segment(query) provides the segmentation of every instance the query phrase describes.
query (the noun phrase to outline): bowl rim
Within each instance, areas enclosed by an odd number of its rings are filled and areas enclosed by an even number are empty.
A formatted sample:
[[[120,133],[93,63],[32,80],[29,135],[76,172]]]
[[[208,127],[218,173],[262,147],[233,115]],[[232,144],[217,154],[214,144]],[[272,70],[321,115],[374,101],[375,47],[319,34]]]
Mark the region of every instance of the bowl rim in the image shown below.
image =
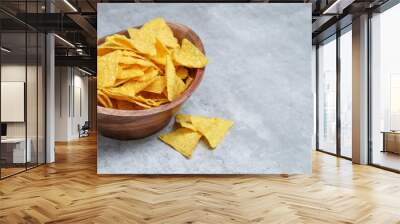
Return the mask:
[[[199,85],[203,77],[205,67],[201,68],[195,68],[194,78],[192,82],[189,87],[174,100],[165,104],[147,109],[141,110],[124,110],[111,108],[107,108],[97,105],[97,113],[103,115],[115,116],[126,117],[138,117],[152,115],[162,112],[170,110],[178,106],[188,99],[195,90]],[[188,30],[191,34],[192,38],[196,39],[196,44],[194,43],[197,48],[205,55],[206,55],[203,44],[200,38],[192,29],[185,25],[171,22],[167,22],[168,25],[174,27],[180,26]],[[106,37],[116,34],[128,35],[127,29],[115,33],[104,36],[97,40],[97,45],[98,45],[104,42]],[[139,28],[142,26],[137,26],[134,28]]]

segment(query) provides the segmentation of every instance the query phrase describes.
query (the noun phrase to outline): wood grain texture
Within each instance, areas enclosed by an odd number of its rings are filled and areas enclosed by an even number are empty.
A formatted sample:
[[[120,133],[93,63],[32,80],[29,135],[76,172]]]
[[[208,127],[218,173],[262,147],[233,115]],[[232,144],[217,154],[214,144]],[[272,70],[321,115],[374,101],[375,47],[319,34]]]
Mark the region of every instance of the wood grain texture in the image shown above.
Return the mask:
[[[313,175],[304,175],[243,175],[213,176],[209,175],[169,176],[111,175],[101,176],[96,174],[96,141],[94,136],[73,142],[56,144],[56,164],[45,165],[10,178],[0,181],[0,223],[374,223],[400,223],[400,175],[368,166],[353,165],[352,162],[314,151]]]
[[[171,102],[160,106],[144,110],[121,110],[110,108],[105,108],[101,106],[97,106],[98,127],[100,132],[105,136],[113,138],[126,140],[146,137],[162,129],[170,120],[174,114],[178,111],[180,107],[192,94],[199,85],[203,76],[205,68],[200,68],[198,69],[189,69],[189,72],[194,79],[189,87],[179,96]],[[202,42],[196,33],[186,26],[174,23],[168,23],[175,36],[180,42],[183,38],[187,38],[189,40],[199,49],[205,54],[205,51]],[[102,37],[97,42],[98,45],[104,43],[106,37]],[[127,30],[125,30],[117,33],[128,36]]]

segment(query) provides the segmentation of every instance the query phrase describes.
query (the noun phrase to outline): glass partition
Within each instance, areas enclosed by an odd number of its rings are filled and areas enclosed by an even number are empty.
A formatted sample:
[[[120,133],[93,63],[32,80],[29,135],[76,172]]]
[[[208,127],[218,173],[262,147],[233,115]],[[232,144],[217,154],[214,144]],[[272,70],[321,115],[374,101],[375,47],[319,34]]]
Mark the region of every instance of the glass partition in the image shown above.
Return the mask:
[[[38,53],[37,76],[37,132],[37,149],[38,147],[37,153],[38,153],[37,157],[37,161],[39,165],[44,164],[46,160],[45,141],[45,100],[46,98],[45,93],[46,93],[45,88],[46,87],[45,82],[46,81],[45,76],[45,69],[46,61],[45,63],[46,58],[45,45],[46,43],[45,34],[41,33],[38,33]]]
[[[2,133],[1,142],[1,155],[2,166],[1,174],[3,178],[25,170],[26,168],[26,162],[31,162],[31,152],[26,140],[26,136],[27,132],[25,107],[26,91],[26,81],[27,69],[26,62],[27,58],[26,45],[26,33],[24,32],[10,32],[1,34],[1,45],[2,49],[1,64],[1,108],[0,106],[1,114]]]
[[[38,113],[37,109],[38,104],[37,100],[38,96],[38,90],[37,86],[38,82],[38,65],[37,67],[38,59],[38,51],[37,46],[38,36],[36,32],[27,32],[27,51],[28,55],[27,68],[27,76],[26,87],[27,91],[26,98],[27,127],[27,150],[30,151],[30,161],[28,161],[27,166],[28,168],[33,167],[37,165],[38,153],[37,154],[38,146],[38,141],[37,136],[38,128]]]
[[[38,34],[35,30],[27,28],[27,55],[28,53],[27,62],[27,104],[26,110],[27,112],[27,141],[29,145],[31,153],[31,161],[27,163],[27,169],[37,166],[38,147],[37,142],[37,102],[37,76],[38,50],[37,46],[38,38]],[[37,13],[38,9],[38,5],[36,1],[26,1],[27,5],[24,11],[28,13]],[[31,20],[36,20],[37,23],[37,17]],[[26,149],[29,150],[29,148]]]
[[[1,92],[0,103],[1,138],[0,151],[0,177],[1,179],[37,166],[37,165],[45,163],[45,61],[46,57],[45,46],[46,42],[44,33],[43,33],[13,17],[12,14],[6,14],[0,11],[0,45],[1,49],[0,66],[0,88]],[[19,16],[23,16],[25,12],[32,13],[39,13],[43,11],[44,1],[1,1],[0,6],[15,11]]]

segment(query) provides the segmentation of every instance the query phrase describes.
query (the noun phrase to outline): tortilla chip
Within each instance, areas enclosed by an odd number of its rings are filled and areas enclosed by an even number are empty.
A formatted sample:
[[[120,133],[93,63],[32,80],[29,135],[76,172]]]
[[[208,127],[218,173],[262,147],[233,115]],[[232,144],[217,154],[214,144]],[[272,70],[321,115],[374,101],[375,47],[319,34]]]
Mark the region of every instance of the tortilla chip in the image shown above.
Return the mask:
[[[166,56],[169,55],[170,55],[170,50],[166,47],[157,39],[156,40],[155,46],[156,48],[156,52],[157,50],[156,56],[152,56],[151,59],[152,60],[158,64],[165,65],[166,61]]]
[[[122,48],[113,49],[111,48],[106,48],[98,47],[97,50],[97,56],[103,56],[116,50],[122,50]]]
[[[189,76],[186,80],[185,85],[185,89],[187,89],[191,84],[193,80],[193,78]]]
[[[127,100],[131,101],[129,102],[142,103],[148,106],[153,107],[160,106],[160,105],[165,103],[169,101],[168,100],[164,98],[160,99],[153,99],[142,97],[146,95],[147,94],[141,93],[140,95],[133,97],[132,97]]]
[[[106,38],[106,42],[103,44],[103,48],[105,46],[110,46],[108,47],[114,46],[122,48],[125,50],[135,50],[135,48],[132,41],[124,35],[119,34],[115,34],[111,36],[109,36]]]
[[[141,82],[146,82],[150,80],[153,80],[153,82],[158,75],[159,75],[159,71],[156,69],[152,67],[149,68],[144,71],[144,75],[142,76],[141,76],[134,78],[136,81]]]
[[[139,107],[143,109],[148,109],[152,107],[152,106],[145,104],[147,103],[140,102],[142,101],[134,97],[129,97],[128,100],[129,102],[133,103]]]
[[[176,73],[179,78],[182,79],[182,80],[187,78],[189,73],[187,69],[183,67],[179,66],[176,70]]]
[[[167,88],[167,97],[169,101],[173,101],[176,97],[180,95],[180,93],[184,91],[185,87],[184,83],[176,74],[174,65],[170,56],[168,55],[166,58],[166,67],[165,65]]]
[[[126,79],[117,79],[115,82],[113,87],[118,87],[131,80],[132,79],[128,78]]]
[[[208,62],[208,60],[202,52],[194,45],[188,40],[187,39],[183,39],[181,48],[175,49],[173,52],[173,58],[175,62],[179,65],[180,65],[191,68],[203,68]]]
[[[218,144],[222,141],[227,132],[233,125],[233,121],[223,119],[219,118],[210,118],[202,116],[195,116],[182,114],[176,115],[176,122],[180,124],[181,126],[192,130],[197,131],[204,136],[208,143],[211,148],[216,148]]]
[[[145,74],[142,67],[137,65],[133,66],[132,66],[126,69],[120,69],[117,76],[117,79],[124,80],[142,76]]]
[[[145,88],[144,87],[143,91],[154,93],[161,94],[166,87],[166,80],[165,76],[157,76],[153,82]]]
[[[152,37],[154,39],[158,39],[163,45],[171,48],[175,48],[179,47],[179,46],[178,42],[169,26],[167,25],[166,21],[162,18],[156,18],[152,20],[147,22],[141,27],[141,31],[147,35]]]
[[[113,107],[113,104],[109,97],[102,91],[101,90],[97,90],[97,99],[100,105],[104,107],[111,108]]]
[[[103,54],[110,53],[106,51],[109,51],[122,50],[126,51],[130,51],[134,50],[130,44],[128,43],[120,42],[116,41],[114,35],[107,37],[104,43],[98,46],[98,56],[100,56]]]
[[[114,95],[122,95],[130,97],[134,97],[135,96],[141,91],[149,85],[154,81],[155,77],[143,82],[139,82],[135,80],[131,80],[125,83],[118,87],[110,88],[108,89],[109,93],[111,93]]]
[[[135,104],[143,108],[147,109],[153,107],[149,105],[143,102],[143,101],[147,100],[142,97],[136,96],[129,96],[122,94],[121,93],[111,89],[105,89],[104,92],[112,99],[116,100],[127,101]]]
[[[145,67],[147,67],[156,66],[150,60],[137,58],[125,56],[121,56],[119,59],[119,63],[121,64],[132,65],[137,65]]]
[[[214,149],[223,139],[228,130],[233,126],[233,121],[221,119],[222,118],[209,118],[198,116],[193,116],[191,119],[193,125],[206,139],[210,147]]]
[[[118,62],[121,52],[119,51],[114,51],[104,56],[98,57],[97,60],[97,86],[99,89],[113,86],[115,81],[117,78],[118,66]]]
[[[151,56],[155,56],[157,52],[154,43],[153,37],[148,35],[140,30],[135,28],[129,28],[128,31],[133,46],[138,52]]]
[[[151,92],[141,91],[143,92],[140,92],[138,96],[141,96],[146,99],[150,99],[156,101],[164,101],[168,102],[168,100],[164,94],[160,94]]]
[[[176,123],[177,123],[182,127],[190,129],[194,131],[198,131],[197,130],[193,125],[191,119],[191,115],[181,114],[177,114],[175,120],[176,118]]]
[[[198,132],[185,128],[179,128],[174,131],[160,136],[160,139],[165,143],[169,145],[184,156],[190,159],[192,156],[193,152],[201,137],[201,136]]]
[[[135,58],[144,59],[144,60],[147,59],[143,56],[134,52],[134,51],[127,50],[123,50],[122,53],[123,56],[133,57]]]

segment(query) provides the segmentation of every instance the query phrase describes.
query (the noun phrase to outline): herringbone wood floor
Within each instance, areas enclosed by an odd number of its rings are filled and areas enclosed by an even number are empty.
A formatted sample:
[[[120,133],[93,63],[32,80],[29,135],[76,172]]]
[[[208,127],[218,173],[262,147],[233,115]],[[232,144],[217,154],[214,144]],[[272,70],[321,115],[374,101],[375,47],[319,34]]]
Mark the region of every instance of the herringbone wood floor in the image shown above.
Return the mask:
[[[314,153],[313,175],[308,175],[217,176],[98,176],[96,172],[96,140],[92,137],[80,141],[57,145],[56,156],[56,163],[40,167],[7,179],[0,181],[0,223],[153,223],[374,223],[400,223],[400,175],[371,167],[354,165],[350,162],[321,153]]]

